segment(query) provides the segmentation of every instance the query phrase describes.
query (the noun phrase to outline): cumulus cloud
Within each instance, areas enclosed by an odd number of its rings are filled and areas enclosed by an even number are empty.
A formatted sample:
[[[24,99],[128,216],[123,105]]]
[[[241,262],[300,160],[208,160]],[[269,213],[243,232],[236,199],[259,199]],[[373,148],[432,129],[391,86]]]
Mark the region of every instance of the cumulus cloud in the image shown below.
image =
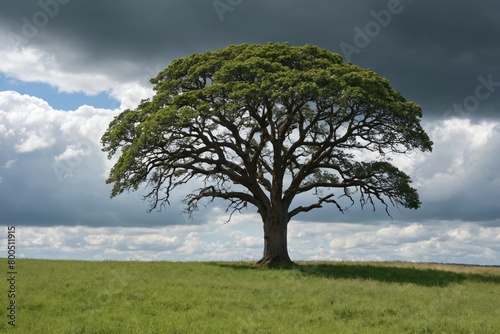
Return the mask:
[[[117,114],[117,110],[105,110],[84,106],[77,110],[68,112],[53,109],[44,101],[38,98],[19,94],[13,91],[0,92],[0,119],[6,130],[3,137],[14,143],[13,149],[18,153],[29,153],[50,148],[63,151],[55,160],[60,160],[73,154],[77,153],[85,155],[90,154],[91,146],[98,146],[98,140],[110,120]],[[82,146],[89,146],[83,151]]]
[[[34,132],[30,132],[26,134],[25,139],[23,139],[17,144],[15,146],[16,151],[20,153],[26,153],[41,149],[47,148],[53,145],[55,142],[52,138],[48,138],[45,136],[40,136]]]
[[[500,148],[500,123],[496,121],[490,121],[474,122],[468,119],[449,119],[427,125],[429,134],[435,143],[434,152],[425,155],[425,159],[417,161],[412,167],[411,175],[415,178],[415,184],[419,190],[424,204],[423,210],[419,211],[428,219],[460,219],[472,221],[485,221],[494,220],[500,217],[500,208],[495,204],[500,195],[498,166],[500,162],[500,158],[497,153]]]
[[[55,224],[100,226],[105,225],[159,225],[185,222],[180,213],[180,209],[176,206],[171,209],[169,218],[160,213],[146,214],[147,207],[141,200],[141,194],[133,194],[122,196],[116,200],[109,199],[110,187],[104,183],[112,163],[101,150],[100,139],[108,124],[119,111],[99,109],[87,106],[83,106],[73,111],[53,110],[44,100],[10,91],[0,92],[0,123],[4,129],[0,134],[0,174],[3,180],[0,195],[2,206],[2,215],[0,223],[16,222],[20,224],[39,225],[51,225]]]
[[[4,60],[0,64],[0,72],[5,74],[10,77],[25,82],[42,82],[58,88],[58,91],[67,93],[82,92],[88,95],[96,95],[102,92],[105,92],[120,102],[120,109],[132,108],[136,106],[138,101],[150,97],[152,93],[151,85],[148,83],[149,79],[158,73],[155,73],[150,76],[145,76],[123,82],[117,80],[112,74],[103,72],[98,69],[89,69],[83,73],[77,66],[72,72],[61,68],[61,63],[54,60],[54,55],[42,50],[29,46],[21,48],[8,49],[0,47],[0,58]],[[0,33],[0,44],[2,40]]]
[[[0,66],[0,71],[13,78],[26,82],[44,82],[56,87],[63,92],[77,92],[82,91],[91,94],[96,94],[102,91],[106,91],[116,83],[109,78],[102,74],[89,72],[85,73],[75,73],[63,71],[55,58],[55,55],[42,50],[31,47],[22,47],[24,48],[0,49],[0,55],[4,61]],[[6,41],[3,39],[4,45]]]
[[[406,222],[397,222],[378,224],[365,224],[361,225],[344,223],[332,224],[304,222],[290,225],[290,241],[291,253],[297,258],[311,259],[350,260],[363,260],[385,261],[389,260],[464,263],[497,264],[500,248],[497,241],[500,236],[500,227],[481,227],[472,223],[456,221],[434,221],[434,224],[425,224]]]
[[[220,260],[229,261],[246,260],[257,261],[262,254],[263,243],[261,225],[255,224],[249,229],[248,224],[242,221],[226,224],[212,222],[198,226],[171,226],[148,228],[120,227],[105,227],[93,228],[80,226],[74,227],[65,226],[43,227],[18,227],[17,231],[20,241],[21,256],[31,258],[78,259],[95,260],[204,261]],[[497,265],[500,254],[500,227],[483,227],[464,222],[436,221],[434,225],[425,225],[418,223],[398,222],[391,224],[372,224],[356,225],[344,223],[333,224],[309,222],[292,222],[289,229],[289,245],[291,257],[295,260],[390,261],[462,263],[492,265]],[[252,222],[256,217],[249,215],[241,215]]]

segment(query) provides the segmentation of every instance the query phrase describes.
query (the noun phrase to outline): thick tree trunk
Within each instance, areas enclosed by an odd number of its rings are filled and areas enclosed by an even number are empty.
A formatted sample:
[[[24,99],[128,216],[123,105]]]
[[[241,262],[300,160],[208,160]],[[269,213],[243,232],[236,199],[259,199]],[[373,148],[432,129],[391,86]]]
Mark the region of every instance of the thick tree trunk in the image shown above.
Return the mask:
[[[258,265],[270,267],[294,265],[289,256],[287,248],[287,229],[288,219],[274,215],[274,218],[264,219],[264,248],[263,257],[257,263]]]

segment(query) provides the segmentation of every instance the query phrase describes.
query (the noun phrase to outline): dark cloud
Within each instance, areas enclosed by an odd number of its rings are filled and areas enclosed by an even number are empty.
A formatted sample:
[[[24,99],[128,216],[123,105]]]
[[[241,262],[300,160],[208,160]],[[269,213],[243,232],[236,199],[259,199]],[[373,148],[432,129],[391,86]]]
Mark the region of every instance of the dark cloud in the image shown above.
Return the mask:
[[[100,70],[117,78],[138,79],[149,76],[159,68],[167,66],[171,60],[197,52],[212,50],[236,43],[289,42],[293,44],[311,43],[349,55],[352,61],[360,66],[372,68],[385,77],[408,98],[422,105],[427,117],[446,118],[452,116],[478,118],[497,117],[499,113],[500,91],[500,67],[497,60],[500,53],[500,44],[496,42],[500,32],[500,4],[486,1],[474,2],[464,0],[431,2],[406,0],[350,1],[333,2],[325,0],[311,2],[295,0],[232,2],[237,5],[217,11],[213,1],[202,0],[186,1],[177,0],[117,1],[108,0],[94,1],[72,0],[59,5],[57,14],[50,18],[28,42],[53,53],[63,67],[76,71]],[[38,1],[4,1],[0,6],[0,23],[6,30],[21,35],[26,19],[33,23],[37,13],[43,10]],[[476,89],[488,75],[496,85],[480,97],[476,97]],[[357,52],[342,52],[342,43],[357,47]],[[453,105],[464,105],[463,113]],[[41,0],[40,3],[53,3],[57,0]],[[359,30],[368,35],[360,38]]]

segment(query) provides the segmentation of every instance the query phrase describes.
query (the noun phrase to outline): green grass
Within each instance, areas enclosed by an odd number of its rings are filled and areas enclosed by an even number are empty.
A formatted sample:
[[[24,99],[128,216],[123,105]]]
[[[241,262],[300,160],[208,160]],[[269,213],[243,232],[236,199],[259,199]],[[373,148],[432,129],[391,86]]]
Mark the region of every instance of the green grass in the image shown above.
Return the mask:
[[[263,269],[244,262],[189,263],[161,262],[112,262],[56,261],[20,259],[17,263],[17,308],[15,333],[260,333],[498,333],[500,326],[500,268],[495,268],[399,263],[330,262],[326,263],[305,262],[295,269]],[[6,318],[7,291],[0,291],[3,312],[0,333],[12,332]]]

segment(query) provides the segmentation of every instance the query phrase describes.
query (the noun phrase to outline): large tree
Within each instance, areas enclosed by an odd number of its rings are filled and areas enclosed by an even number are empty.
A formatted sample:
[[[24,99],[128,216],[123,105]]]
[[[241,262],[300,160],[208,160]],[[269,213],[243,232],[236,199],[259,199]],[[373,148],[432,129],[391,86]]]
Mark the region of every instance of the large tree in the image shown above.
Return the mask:
[[[125,110],[112,121],[102,138],[103,149],[111,159],[120,149],[120,156],[106,181],[113,184],[111,197],[146,184],[151,210],[168,203],[174,189],[195,179],[200,187],[184,198],[187,212],[191,214],[202,200],[224,199],[231,214],[253,204],[262,218],[264,233],[264,252],[259,264],[270,266],[292,262],[287,251],[287,225],[294,216],[331,204],[342,213],[356,201],[374,208],[377,201],[387,210],[389,205],[417,209],[421,204],[409,176],[391,164],[388,154],[432,150],[432,143],[420,125],[421,107],[405,100],[386,80],[372,71],[343,61],[340,55],[312,45],[298,46],[270,43],[263,45],[235,45],[212,52],[207,52],[176,60],[153,79],[155,96],[143,101],[135,110]]]

